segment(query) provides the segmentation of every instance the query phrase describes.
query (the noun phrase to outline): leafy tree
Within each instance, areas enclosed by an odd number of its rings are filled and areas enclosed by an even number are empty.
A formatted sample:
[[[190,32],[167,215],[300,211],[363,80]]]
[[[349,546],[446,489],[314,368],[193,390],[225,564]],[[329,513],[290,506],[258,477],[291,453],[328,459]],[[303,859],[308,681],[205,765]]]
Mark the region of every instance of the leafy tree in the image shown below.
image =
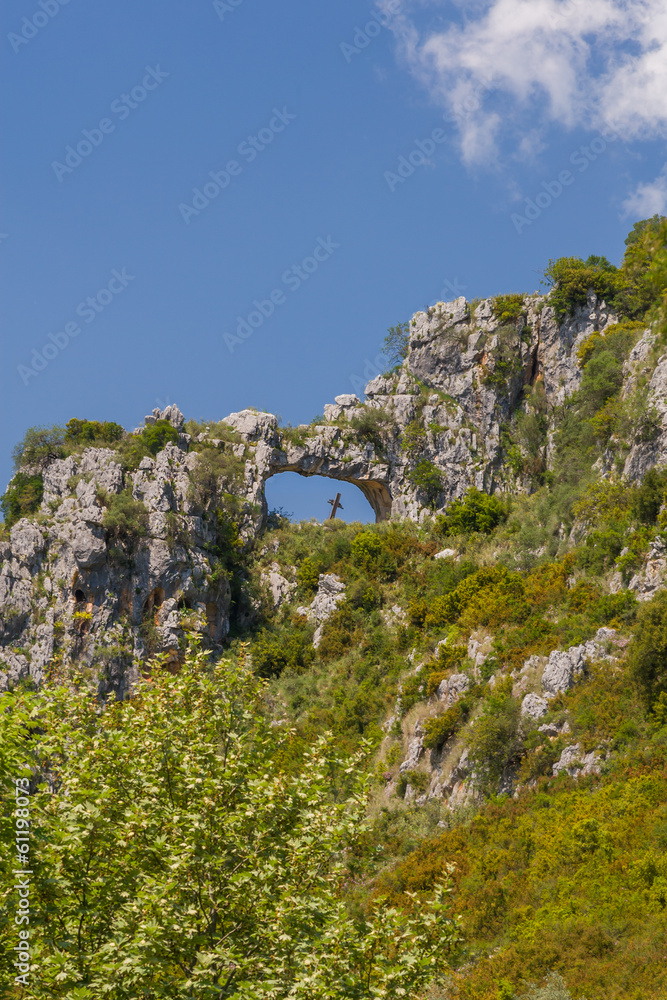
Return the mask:
[[[23,472],[17,472],[9,484],[5,493],[0,499],[0,507],[6,527],[10,527],[24,517],[28,517],[38,509],[43,499],[43,478],[41,474],[30,475]]]
[[[32,960],[40,975],[30,995],[36,998],[214,1000],[349,1000],[373,997],[399,1000],[440,982],[458,935],[449,916],[443,884],[408,917],[376,898],[365,914],[350,916],[340,893],[355,872],[364,834],[368,781],[353,777],[360,760],[339,759],[328,739],[322,738],[306,752],[301,768],[281,766],[295,735],[271,724],[262,714],[263,687],[244,666],[222,661],[212,665],[202,653],[192,650],[176,676],[154,662],[150,677],[141,678],[131,700],[101,708],[85,686],[73,682],[0,701],[0,748],[11,740],[40,777],[31,804],[32,834],[31,936]],[[0,960],[0,986],[9,995],[15,974],[8,950]],[[34,716],[31,742],[16,736],[15,713]],[[13,896],[0,896],[0,923],[7,932],[14,913]],[[8,816],[12,789],[2,784],[0,816]],[[6,853],[0,864],[9,881],[11,860]]]
[[[551,259],[544,273],[545,283],[552,289],[550,299],[557,319],[560,323],[571,314],[577,306],[586,304],[588,292],[592,290],[610,305],[623,285],[623,279],[619,270],[604,257],[592,255],[585,261],[577,256]]]
[[[383,343],[383,350],[394,366],[400,366],[407,356],[409,351],[410,325],[408,321],[389,328]]]
[[[83,420],[73,418],[65,425],[65,439],[74,443],[91,444],[95,442],[106,443],[113,443],[121,439],[125,433],[122,426],[113,422],[106,422]]]
[[[42,471],[51,461],[64,456],[63,446],[65,435],[64,428],[57,426],[50,427],[35,427],[29,428],[24,437],[14,448],[12,453],[14,465],[17,470],[24,466],[32,466]]]
[[[463,498],[453,501],[448,507],[443,515],[439,515],[436,520],[436,526],[443,535],[470,534],[475,532],[483,534],[490,534],[495,528],[499,524],[507,518],[508,510],[507,505],[496,496],[488,495],[472,486]]]

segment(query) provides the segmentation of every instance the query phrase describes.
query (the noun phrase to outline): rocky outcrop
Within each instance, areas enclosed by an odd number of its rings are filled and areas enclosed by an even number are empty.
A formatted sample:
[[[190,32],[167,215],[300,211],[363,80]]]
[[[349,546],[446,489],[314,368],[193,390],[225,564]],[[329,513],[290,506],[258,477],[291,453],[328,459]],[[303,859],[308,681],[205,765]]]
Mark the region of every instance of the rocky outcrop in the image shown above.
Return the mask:
[[[614,629],[600,628],[593,639],[581,645],[573,647],[563,651],[555,651],[550,654],[542,676],[542,687],[545,693],[545,698],[549,699],[567,691],[573,686],[577,679],[585,673],[588,663],[595,660],[612,658],[607,651],[607,647],[613,642],[617,634]]]
[[[321,574],[319,577],[317,593],[310,605],[297,608],[297,613],[303,615],[312,623],[317,625],[313,638],[313,647],[318,649],[322,638],[323,627],[326,622],[337,609],[339,603],[345,598],[345,584],[334,574]]]
[[[546,296],[526,296],[522,314],[509,324],[495,317],[493,300],[483,300],[473,310],[463,297],[416,314],[411,321],[409,353],[399,373],[374,378],[366,387],[366,401],[351,394],[340,395],[324,407],[324,422],[283,430],[273,415],[248,409],[223,418],[238,434],[246,464],[246,488],[250,499],[266,509],[263,489],[268,478],[287,470],[306,476],[318,475],[355,484],[365,494],[379,521],[391,516],[419,519],[431,510],[440,510],[473,485],[491,492],[505,481],[501,427],[515,412],[525,386],[541,382],[550,411],[578,388],[582,377],[576,350],[593,331],[602,330],[617,318],[591,293],[586,306],[578,308],[572,318],[559,326]],[[419,474],[425,463],[432,474],[427,487]],[[440,488],[432,486],[440,476]]]
[[[197,619],[210,643],[220,643],[229,631],[231,593],[226,574],[213,574],[210,527],[190,497],[190,475],[198,457],[170,443],[154,458],[144,458],[137,471],[125,473],[111,449],[86,449],[81,455],[53,461],[44,472],[44,501],[38,518],[18,521],[10,531],[9,540],[0,544],[0,691],[28,678],[40,684],[46,672],[69,660],[99,673],[101,690],[122,694],[130,683],[132,666],[150,653],[165,652],[178,657],[191,619]],[[145,506],[148,524],[147,534],[126,545],[112,539],[104,526],[106,503],[124,489]],[[188,544],[173,535],[169,516],[189,529]]]

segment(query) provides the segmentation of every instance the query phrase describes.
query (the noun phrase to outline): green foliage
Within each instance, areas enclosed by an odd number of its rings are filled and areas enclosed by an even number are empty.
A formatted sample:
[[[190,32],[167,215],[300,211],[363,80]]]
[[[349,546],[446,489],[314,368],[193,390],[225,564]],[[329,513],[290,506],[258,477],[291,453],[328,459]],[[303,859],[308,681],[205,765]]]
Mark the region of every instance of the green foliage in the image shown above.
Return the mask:
[[[406,478],[423,496],[426,506],[435,510],[444,487],[443,472],[431,461],[427,459],[418,460],[413,468],[406,472]]]
[[[384,447],[383,433],[389,422],[387,415],[383,409],[364,406],[362,412],[349,420],[350,426],[355,429],[361,441],[373,444],[377,450],[382,451]]]
[[[37,511],[41,504],[43,496],[43,477],[41,473],[32,475],[22,472],[16,472],[8,486],[6,491],[0,499],[0,507],[6,528],[10,527],[23,517],[28,517]]]
[[[63,446],[65,438],[65,432],[63,428],[58,426],[50,427],[35,427],[29,428],[24,437],[14,448],[12,452],[14,465],[17,470],[24,466],[34,467],[41,471],[53,460],[64,456]]]
[[[408,355],[409,344],[410,325],[408,321],[389,328],[383,344],[383,352],[388,356],[391,363],[398,367]]]
[[[618,268],[611,264],[606,258],[592,255],[585,262],[579,257],[563,257],[556,260],[551,259],[544,272],[545,282],[551,288],[550,303],[553,307],[557,319],[560,323],[578,307],[586,304],[588,292],[592,290],[609,305],[613,304],[616,295],[622,287],[623,280]]]
[[[494,316],[502,323],[510,323],[519,319],[525,311],[524,302],[524,296],[520,294],[497,295],[492,301],[492,308]]]
[[[124,436],[124,430],[122,426],[113,422],[102,422],[73,418],[65,425],[65,441],[77,444],[84,444],[89,445],[95,443],[105,444],[119,441]]]
[[[13,702],[18,720],[33,712],[39,725],[28,745],[2,703],[0,725],[13,746],[0,741],[3,762],[20,753],[36,775],[58,774],[56,787],[39,778],[32,797],[31,960],[39,971],[38,996],[65,997],[168,997],[172,1000],[273,1000],[291,995],[316,1000],[370,996],[413,996],[441,982],[458,935],[447,909],[447,878],[410,916],[382,903],[353,919],[340,896],[341,887],[356,876],[365,829],[366,780],[355,775],[361,761],[340,758],[329,740],[320,739],[306,752],[298,769],[284,770],[281,764],[294,734],[270,725],[261,712],[262,689],[245,668],[221,661],[213,667],[201,653],[190,653],[177,676],[153,663],[151,677],[139,680],[133,699],[101,709],[85,688],[71,682]],[[7,936],[14,917],[14,898],[7,893],[0,901],[0,924]],[[10,995],[15,972],[8,952],[0,964],[0,985]],[[9,817],[13,788],[3,781],[1,817]],[[13,884],[11,857],[1,860],[3,884]]]
[[[659,591],[652,600],[642,603],[638,611],[634,636],[628,652],[628,660],[631,671],[642,692],[646,705],[650,708],[667,689],[667,590]]]
[[[444,513],[436,518],[436,526],[438,531],[445,536],[454,535],[466,535],[474,533],[489,534],[508,517],[508,505],[496,496],[486,494],[472,486],[462,499],[457,499],[450,504]]]
[[[251,647],[251,652],[253,667],[258,676],[265,678],[278,677],[287,669],[293,674],[299,674],[307,670],[313,663],[315,655],[312,645],[312,631],[306,628],[292,627],[288,630],[281,630],[277,632],[263,631],[258,634]]]
[[[469,712],[469,707],[467,703],[459,701],[441,715],[424,721],[423,725],[424,739],[424,746],[429,749],[440,750],[443,745],[454,735],[467,719]]]
[[[242,479],[244,468],[243,460],[236,457],[227,446],[217,447],[205,445],[197,452],[197,461],[190,473],[189,499],[200,508],[210,511],[214,510],[237,493]]]
[[[559,973],[555,972],[551,972],[547,975],[545,984],[542,988],[532,983],[527,993],[521,995],[520,1000],[572,1000],[572,996],[568,989],[565,981]]]
[[[636,223],[626,240],[626,250],[621,267],[617,268],[603,257],[591,256],[585,261],[578,257],[566,257],[550,261],[544,273],[546,282],[552,289],[550,300],[558,320],[563,321],[579,305],[585,305],[588,291],[592,290],[621,314],[631,319],[660,313],[667,287],[667,220],[659,216]]]
[[[148,535],[149,521],[149,512],[143,502],[135,500],[132,495],[132,491],[128,489],[116,494],[100,494],[100,499],[106,508],[102,522],[111,542],[125,546],[131,551],[141,539]]]
[[[506,769],[517,764],[523,754],[523,742],[520,731],[520,703],[502,688],[499,692],[492,695],[487,701],[482,715],[472,723],[467,740],[470,760],[484,787],[490,791],[496,790],[499,782]],[[511,692],[511,680],[508,688]]]
[[[383,536],[371,531],[363,531],[356,535],[351,544],[351,558],[354,565],[373,578],[388,579],[392,578],[396,573],[397,565],[387,536]]]
[[[165,447],[167,443],[177,444],[179,440],[179,436],[178,432],[169,421],[162,419],[157,419],[154,424],[149,425],[144,428],[141,434],[142,440],[150,454],[154,456]]]

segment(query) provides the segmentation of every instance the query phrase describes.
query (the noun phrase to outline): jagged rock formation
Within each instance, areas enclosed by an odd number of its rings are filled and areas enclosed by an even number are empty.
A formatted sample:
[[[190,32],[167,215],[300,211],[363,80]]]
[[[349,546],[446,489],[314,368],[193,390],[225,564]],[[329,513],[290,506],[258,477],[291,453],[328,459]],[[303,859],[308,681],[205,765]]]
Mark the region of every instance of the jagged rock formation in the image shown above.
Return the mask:
[[[326,406],[323,420],[296,428],[281,428],[275,416],[247,409],[223,418],[229,441],[202,432],[194,443],[184,431],[184,417],[175,405],[146,417],[146,427],[168,420],[178,439],[130,470],[124,470],[113,448],[87,448],[82,454],[50,461],[44,471],[44,499],[38,516],[19,521],[0,545],[0,689],[30,675],[36,683],[63,659],[73,659],[101,675],[101,691],[125,692],[137,665],[148,651],[169,651],[176,656],[188,629],[197,620],[215,645],[229,633],[232,602],[229,574],[216,570],[214,522],[192,493],[192,477],[199,459],[191,444],[221,449],[242,467],[238,486],[241,540],[250,543],[266,519],[265,483],[271,476],[289,471],[354,483],[363,491],[379,521],[390,517],[420,519],[444,508],[473,485],[490,492],[500,487],[522,489],[506,465],[503,428],[517,411],[525,386],[542,384],[549,414],[579,387],[582,374],[576,350],[591,333],[605,329],[616,318],[593,293],[564,324],[557,323],[548,296],[526,296],[517,319],[505,323],[495,315],[493,299],[471,304],[460,298],[416,314],[411,322],[409,352],[400,370],[369,382],[364,402],[347,393]],[[648,399],[657,425],[652,440],[635,443],[626,459],[626,474],[639,478],[653,463],[667,460],[667,359],[659,359],[651,374],[652,336],[648,330],[633,351],[626,366],[626,391],[649,375]],[[147,509],[147,533],[135,545],[120,552],[104,526],[104,500],[127,491]],[[665,564],[657,552],[654,567],[637,579],[636,589],[652,592]],[[291,580],[268,580],[277,605],[290,596]],[[236,614],[251,614],[251,599]],[[450,559],[452,549],[438,555]]]

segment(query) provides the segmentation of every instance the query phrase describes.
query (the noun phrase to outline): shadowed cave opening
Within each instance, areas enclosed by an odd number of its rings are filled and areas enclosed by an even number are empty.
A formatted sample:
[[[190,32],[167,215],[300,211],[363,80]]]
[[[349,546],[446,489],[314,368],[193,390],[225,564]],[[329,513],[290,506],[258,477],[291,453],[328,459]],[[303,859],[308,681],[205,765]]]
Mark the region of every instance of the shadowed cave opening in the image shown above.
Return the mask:
[[[265,493],[269,511],[282,508],[293,522],[314,518],[320,521],[327,520],[331,510],[328,500],[333,499],[340,493],[343,510],[338,511],[337,518],[346,522],[376,523],[376,515],[371,505],[360,488],[352,483],[318,475],[304,476],[294,472],[275,473],[265,484]]]

